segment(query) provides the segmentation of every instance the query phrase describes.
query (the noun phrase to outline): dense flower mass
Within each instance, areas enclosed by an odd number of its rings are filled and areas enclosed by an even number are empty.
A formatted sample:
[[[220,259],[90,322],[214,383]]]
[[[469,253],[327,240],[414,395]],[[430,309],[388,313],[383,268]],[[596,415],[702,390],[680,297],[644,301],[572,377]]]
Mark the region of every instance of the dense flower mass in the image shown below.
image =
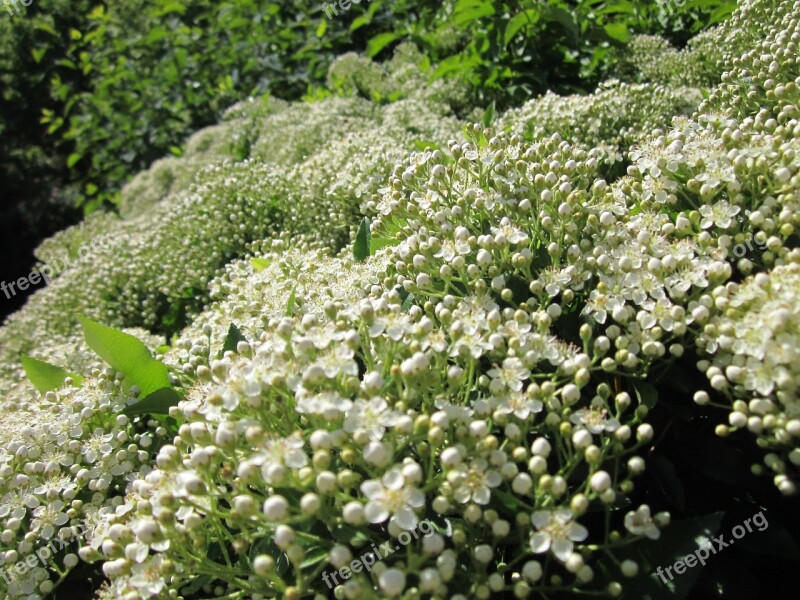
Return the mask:
[[[652,507],[638,486],[655,442],[653,384],[679,362],[703,374],[693,401],[726,409],[719,436],[747,430],[765,453],[756,473],[770,472],[782,493],[795,493],[800,462],[800,251],[795,230],[800,222],[800,12],[795,3],[748,0],[729,21],[678,52],[651,38],[637,39],[616,76],[589,97],[545,95],[499,117],[492,127],[459,121],[453,111],[468,102],[458,86],[421,86],[420,53],[403,45],[386,67],[349,54],[331,67],[329,84],[339,96],[309,105],[253,100],[230,109],[226,122],[192,137],[184,157],[161,160],[126,187],[119,217],[97,216],[41,245],[42,261],[103,235],[108,255],[83,259],[33,298],[0,329],[3,426],[0,436],[0,564],[13,565],[59,536],[69,547],[0,588],[8,597],[44,598],[80,559],[100,566],[109,582],[99,598],[421,598],[553,597],[581,593],[619,598],[640,569],[626,549],[658,541],[670,527],[670,513]],[[89,351],[74,322],[79,314],[128,330],[159,353],[181,402],[151,416],[126,416],[139,393]],[[20,350],[86,376],[43,394],[32,392],[17,361]],[[379,561],[356,570],[354,559],[377,551]],[[346,569],[331,590],[322,573]],[[417,532],[423,520],[434,529],[428,536]]]

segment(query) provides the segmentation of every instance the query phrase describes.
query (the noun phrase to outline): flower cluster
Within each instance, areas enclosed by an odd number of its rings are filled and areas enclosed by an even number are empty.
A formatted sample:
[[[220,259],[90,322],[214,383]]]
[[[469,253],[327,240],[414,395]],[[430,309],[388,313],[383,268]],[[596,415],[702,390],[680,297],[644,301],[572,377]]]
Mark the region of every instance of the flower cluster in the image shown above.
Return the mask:
[[[765,463],[782,493],[794,493],[800,457],[797,352],[800,325],[800,149],[799,10],[790,1],[744,0],[732,19],[679,52],[649,38],[637,38],[632,63],[589,97],[545,95],[499,117],[495,130],[455,119],[447,86],[418,87],[419,53],[404,45],[386,67],[353,55],[342,57],[330,71],[337,96],[305,105],[253,100],[232,108],[223,124],[195,135],[183,157],[163,160],[125,189],[121,217],[93,218],[42,246],[50,253],[111,233],[109,261],[66,271],[0,329],[3,402],[0,463],[0,559],[10,565],[78,524],[90,524],[79,555],[101,566],[110,583],[101,598],[328,596],[323,573],[405,535],[425,519],[436,531],[336,585],[336,598],[402,597],[475,598],[576,594],[620,596],[641,565],[623,556],[631,545],[657,540],[670,520],[639,486],[655,432],[653,385],[679,361],[706,374],[709,390],[693,390],[696,403],[721,406],[719,435],[747,430],[766,451]],[[179,333],[163,356],[185,398],[170,411],[178,434],[158,449],[159,423],[148,432],[119,413],[130,400],[109,370],[35,400],[21,378],[15,353],[32,348],[85,375],[98,366],[73,334],[75,312],[115,325]],[[70,557],[32,572],[8,594],[44,595],[76,560]],[[355,229],[367,215],[373,244],[363,262],[350,257]],[[740,258],[733,248],[756,235],[766,242]],[[660,67],[648,68],[641,57],[659,55]],[[137,330],[152,348],[158,337]]]
[[[702,365],[713,388],[727,397],[733,408],[729,418],[730,427],[722,425],[717,429],[722,436],[738,429],[745,429],[756,435],[760,446],[773,451],[765,456],[765,463],[775,474],[775,483],[785,493],[795,493],[796,482],[786,474],[800,466],[800,403],[798,392],[800,356],[800,305],[797,294],[800,289],[800,266],[796,263],[777,267],[769,273],[759,273],[741,283],[715,289],[714,304],[720,310],[706,325],[697,344],[713,359],[704,361]],[[695,400],[701,404],[709,401],[708,393],[699,391]]]
[[[146,474],[152,461],[150,455],[164,430],[158,428],[148,430],[134,424],[119,411],[134,399],[123,391],[111,370],[97,373],[79,385],[68,379],[63,388],[32,399],[3,415],[3,428],[0,434],[0,563],[8,576],[0,580],[0,592],[5,597],[32,600],[45,598],[79,561],[77,552],[92,539],[105,514],[120,504],[128,483]],[[8,569],[20,560],[34,566],[22,574]],[[42,551],[48,545],[59,552]]]

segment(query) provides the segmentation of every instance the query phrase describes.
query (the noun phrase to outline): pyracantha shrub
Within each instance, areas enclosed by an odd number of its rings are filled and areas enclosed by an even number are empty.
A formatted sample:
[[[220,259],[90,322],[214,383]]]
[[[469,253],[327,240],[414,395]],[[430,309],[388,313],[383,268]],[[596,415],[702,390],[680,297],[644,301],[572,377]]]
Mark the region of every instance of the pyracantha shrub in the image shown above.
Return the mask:
[[[468,598],[635,594],[658,565],[637,551],[667,542],[672,516],[649,502],[646,473],[654,453],[660,383],[680,361],[697,372],[689,398],[723,409],[716,434],[750,436],[778,488],[787,495],[796,491],[800,419],[797,407],[798,374],[800,133],[798,51],[800,16],[794,2],[744,1],[733,18],[679,53],[646,37],[631,46],[639,57],[590,96],[545,96],[478,126],[454,118],[448,88],[418,86],[412,67],[420,57],[406,46],[387,67],[347,55],[331,68],[331,85],[340,96],[305,104],[246,102],[232,109],[223,125],[193,137],[184,156],[162,162],[130,184],[121,217],[96,218],[42,245],[42,260],[98,238],[111,239],[108,258],[79,260],[3,326],[4,453],[0,457],[3,564],[13,564],[58,534],[71,541],[68,555],[31,571],[28,579],[3,591],[13,597],[41,598],[81,558],[102,568],[109,581],[100,598],[386,598]],[[151,419],[123,415],[138,398],[112,369],[100,369],[75,334],[75,315],[177,335],[160,352],[181,400]],[[37,396],[22,382],[16,352],[30,350],[88,378]],[[39,422],[13,432],[23,406]],[[166,340],[138,331],[152,349]],[[647,68],[648,56],[665,57],[659,68]]]

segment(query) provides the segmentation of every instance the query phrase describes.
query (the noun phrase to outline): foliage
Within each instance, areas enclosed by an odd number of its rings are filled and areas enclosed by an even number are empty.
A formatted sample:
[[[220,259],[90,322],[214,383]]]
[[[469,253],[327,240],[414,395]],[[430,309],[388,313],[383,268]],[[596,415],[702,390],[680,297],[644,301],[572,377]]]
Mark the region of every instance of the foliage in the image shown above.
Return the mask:
[[[15,69],[8,69],[5,95],[16,103],[4,118],[6,127],[21,128],[8,139],[22,174],[37,168],[71,190],[69,196],[90,211],[117,198],[116,192],[132,175],[168,152],[179,156],[187,133],[217,121],[224,109],[238,100],[267,92],[288,100],[318,93],[332,59],[348,50],[365,51],[369,57],[382,56],[401,40],[414,41],[438,67],[430,77],[454,78],[470,84],[472,103],[486,106],[496,99],[501,107],[517,104],[545,90],[576,91],[591,89],[615,60],[611,47],[624,45],[634,32],[663,33],[680,44],[689,34],[720,21],[733,7],[732,1],[688,2],[664,18],[656,0],[645,2],[582,0],[517,1],[449,0],[444,3],[372,0],[328,19],[321,4],[229,0],[225,2],[150,0],[66,3],[55,0],[42,0],[24,16],[3,24],[8,34],[0,58],[13,62]],[[40,117],[45,129],[33,125]]]

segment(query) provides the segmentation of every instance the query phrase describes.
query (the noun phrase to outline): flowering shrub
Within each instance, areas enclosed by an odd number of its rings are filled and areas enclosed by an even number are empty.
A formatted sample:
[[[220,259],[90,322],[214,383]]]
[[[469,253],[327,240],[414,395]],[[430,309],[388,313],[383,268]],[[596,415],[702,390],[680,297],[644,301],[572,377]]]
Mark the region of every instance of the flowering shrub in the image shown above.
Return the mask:
[[[460,122],[450,111],[459,89],[441,86],[414,90],[415,51],[403,46],[388,68],[355,56],[343,57],[330,71],[341,96],[303,105],[242,103],[216,129],[195,135],[188,156],[156,165],[129,186],[120,218],[94,218],[42,246],[49,253],[101,234],[118,242],[107,264],[79,265],[56,279],[3,327],[5,415],[24,407],[43,422],[4,439],[2,561],[13,564],[61,531],[89,529],[66,558],[31,571],[28,580],[7,586],[10,596],[41,597],[81,558],[109,578],[100,598],[385,598],[568,597],[574,595],[644,597],[652,592],[654,568],[672,563],[695,537],[719,530],[720,514],[676,521],[656,490],[671,465],[660,450],[678,416],[687,422],[700,414],[702,442],[714,448],[712,431],[764,450],[752,472],[770,473],[780,493],[796,492],[800,422],[797,405],[800,256],[796,235],[800,175],[797,46],[800,16],[793,2],[743,1],[735,16],[674,60],[702,62],[702,77],[651,74],[605,84],[592,96],[545,96],[481,124]],[[78,312],[120,327],[138,325],[175,336],[168,343],[137,330],[160,359],[138,358],[161,374],[169,401],[128,386],[140,363],[98,351],[115,368],[99,369],[71,321]],[[59,381],[32,404],[13,353],[23,350],[91,377]],[[368,568],[355,559],[386,544],[398,548]],[[680,513],[683,489],[672,468],[672,503]],[[733,249],[755,236],[766,242],[740,256]],[[410,536],[423,520],[435,528],[431,536]],[[698,87],[716,71],[719,84],[709,91]],[[678,53],[647,43],[642,52]],[[324,574],[340,573],[332,591]]]

